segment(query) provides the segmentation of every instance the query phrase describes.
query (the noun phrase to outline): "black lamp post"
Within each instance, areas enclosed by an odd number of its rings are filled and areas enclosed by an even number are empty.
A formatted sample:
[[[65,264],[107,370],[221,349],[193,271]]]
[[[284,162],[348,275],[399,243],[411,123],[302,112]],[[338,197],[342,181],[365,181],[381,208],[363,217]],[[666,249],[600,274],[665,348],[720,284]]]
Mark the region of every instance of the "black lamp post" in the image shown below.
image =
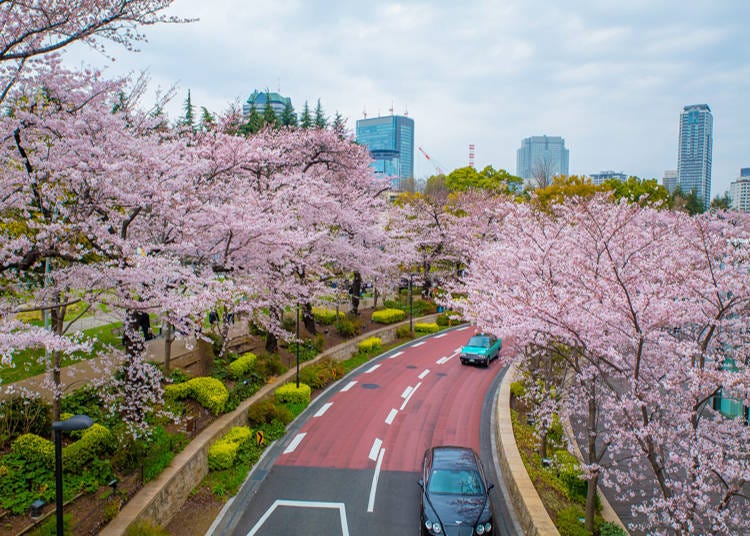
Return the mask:
[[[300,386],[300,329],[300,305],[298,302],[297,305],[296,333],[297,342],[296,347],[296,386],[298,390]]]
[[[93,423],[93,419],[86,415],[76,415],[63,421],[55,421],[52,425],[52,429],[54,433],[55,455],[56,498],[56,514],[57,536],[63,536],[63,491],[62,468],[62,431],[68,431],[79,430],[89,428]]]
[[[413,300],[412,295],[413,281],[413,275],[411,272],[409,275],[408,297],[409,307],[409,320],[410,332],[413,333]]]

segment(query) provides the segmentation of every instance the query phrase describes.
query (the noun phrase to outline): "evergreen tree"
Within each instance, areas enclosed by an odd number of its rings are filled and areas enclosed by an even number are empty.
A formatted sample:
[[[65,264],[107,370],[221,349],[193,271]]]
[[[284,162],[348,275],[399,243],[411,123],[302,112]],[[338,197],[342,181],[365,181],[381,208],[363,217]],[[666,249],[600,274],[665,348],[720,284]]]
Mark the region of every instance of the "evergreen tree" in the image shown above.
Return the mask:
[[[200,127],[202,131],[206,131],[211,130],[215,126],[216,122],[215,117],[210,113],[206,107],[201,107],[201,116]]]
[[[307,100],[305,102],[302,115],[300,121],[300,126],[304,129],[310,129],[313,125],[313,121]]]
[[[195,129],[195,107],[192,103],[190,90],[188,89],[187,97],[184,106],[184,115],[182,123],[184,126],[188,127],[193,130]]]
[[[713,199],[710,204],[710,208],[713,210],[728,210],[732,208],[732,200],[730,195],[727,190],[722,196],[718,196]]]
[[[240,133],[246,136],[257,133],[262,129],[264,124],[263,117],[258,111],[254,102],[251,105],[250,111],[247,117],[245,124],[240,127]]]
[[[346,129],[345,121],[339,112],[336,112],[334,119],[331,126],[332,131],[336,133],[341,138],[345,137]]]
[[[271,99],[270,94],[267,90],[265,94],[266,98],[266,102],[264,107],[263,116],[263,126],[276,126],[278,119],[271,105]]]
[[[291,101],[287,101],[281,115],[280,120],[282,126],[293,127],[298,126],[298,121],[297,116],[291,103]]]
[[[315,127],[318,128],[325,129],[328,123],[323,111],[320,99],[318,99],[316,108],[315,112],[314,123]]]

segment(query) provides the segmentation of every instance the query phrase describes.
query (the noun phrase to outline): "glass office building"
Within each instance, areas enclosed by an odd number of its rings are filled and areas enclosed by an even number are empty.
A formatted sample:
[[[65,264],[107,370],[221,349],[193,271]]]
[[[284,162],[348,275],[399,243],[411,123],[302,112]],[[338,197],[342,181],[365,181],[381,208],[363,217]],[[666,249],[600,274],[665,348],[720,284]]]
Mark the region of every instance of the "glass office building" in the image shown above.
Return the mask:
[[[680,116],[680,122],[678,146],[678,184],[683,194],[694,190],[702,201],[705,208],[709,207],[711,192],[711,180],[713,129],[713,117],[710,109],[707,104],[685,106]]]
[[[542,174],[549,179],[558,175],[569,175],[569,150],[565,148],[565,142],[563,138],[556,136],[548,136],[534,136],[522,140],[522,145],[517,151],[517,160],[516,175],[524,179],[533,179]]]
[[[414,177],[414,120],[404,116],[393,115],[382,117],[361,119],[356,122],[356,141],[361,144],[367,146],[374,161],[372,165],[376,172],[396,179]],[[398,186],[397,179],[393,185]]]
[[[253,105],[260,114],[263,114],[267,101],[270,102],[270,105],[277,117],[281,116],[287,104],[291,105],[291,99],[283,96],[275,92],[259,92],[255,89],[242,107],[243,115],[248,116]]]

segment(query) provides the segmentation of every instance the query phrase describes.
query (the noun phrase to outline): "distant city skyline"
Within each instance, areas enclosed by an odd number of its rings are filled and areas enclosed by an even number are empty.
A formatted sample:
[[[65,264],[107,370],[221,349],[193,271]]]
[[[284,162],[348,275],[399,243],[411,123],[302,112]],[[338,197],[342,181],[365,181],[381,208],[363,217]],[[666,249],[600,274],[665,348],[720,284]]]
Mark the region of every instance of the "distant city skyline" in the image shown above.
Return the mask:
[[[569,175],[569,149],[565,147],[565,140],[560,136],[553,136],[541,135],[524,138],[521,142],[521,147],[517,150],[516,169],[516,175],[526,180],[536,178],[540,175],[544,175],[548,179],[558,175]]]

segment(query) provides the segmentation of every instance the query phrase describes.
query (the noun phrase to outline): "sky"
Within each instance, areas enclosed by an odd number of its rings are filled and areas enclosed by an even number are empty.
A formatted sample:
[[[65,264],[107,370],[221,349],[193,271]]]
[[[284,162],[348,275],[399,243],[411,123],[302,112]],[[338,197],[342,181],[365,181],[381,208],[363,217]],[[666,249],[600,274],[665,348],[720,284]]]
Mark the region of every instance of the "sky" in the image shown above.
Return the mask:
[[[665,170],[676,170],[679,115],[685,105],[709,104],[714,117],[712,198],[723,194],[750,162],[750,0],[479,0],[412,2],[390,2],[277,0],[263,3],[244,0],[175,0],[167,14],[198,19],[190,23],[146,27],[147,40],[135,54],[111,43],[106,48],[115,61],[78,45],[66,53],[66,62],[102,67],[111,77],[146,70],[153,88],[176,88],[175,98],[167,109],[171,117],[179,116],[189,89],[193,104],[221,113],[234,102],[245,102],[254,89],[276,91],[290,98],[299,115],[306,101],[313,110],[319,100],[329,118],[340,112],[353,134],[357,118],[405,113],[415,121],[415,144],[430,155],[431,162],[415,149],[415,176],[422,179],[436,173],[436,165],[447,171],[469,164],[469,144],[475,144],[475,164],[516,172],[516,152],[524,138],[537,135],[562,136],[570,153],[570,174],[583,175],[609,170],[661,181]]]

